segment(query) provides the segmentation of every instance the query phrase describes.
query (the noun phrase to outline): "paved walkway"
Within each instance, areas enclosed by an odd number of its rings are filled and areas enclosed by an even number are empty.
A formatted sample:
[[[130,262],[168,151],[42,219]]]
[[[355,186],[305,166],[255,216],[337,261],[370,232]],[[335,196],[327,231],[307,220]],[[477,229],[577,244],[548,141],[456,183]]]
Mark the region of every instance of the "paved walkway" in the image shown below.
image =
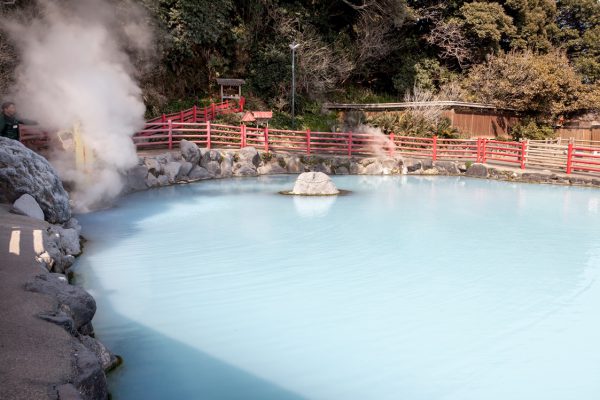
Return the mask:
[[[56,301],[48,296],[36,293],[26,292],[23,288],[24,284],[40,272],[42,268],[35,261],[36,250],[43,245],[41,232],[49,225],[44,222],[8,213],[8,206],[0,204],[0,399],[13,400],[32,400],[53,398],[53,386],[67,381],[72,372],[71,337],[63,328],[37,318],[38,313],[55,309],[57,305]]]

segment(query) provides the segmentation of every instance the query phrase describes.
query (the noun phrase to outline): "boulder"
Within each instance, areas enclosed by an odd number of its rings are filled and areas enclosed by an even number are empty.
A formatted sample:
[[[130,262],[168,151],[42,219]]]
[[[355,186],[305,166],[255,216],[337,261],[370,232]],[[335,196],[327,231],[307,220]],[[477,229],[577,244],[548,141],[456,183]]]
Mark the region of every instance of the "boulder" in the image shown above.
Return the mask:
[[[102,366],[95,353],[90,350],[81,343],[75,342],[74,348],[75,368],[75,375],[73,384],[78,390],[84,400],[108,400],[108,390],[106,378]]]
[[[255,165],[251,163],[236,163],[233,167],[233,175],[242,177],[257,176],[258,174],[257,169]]]
[[[238,160],[239,164],[252,164],[256,167],[258,167],[260,163],[260,156],[257,150],[253,147],[245,147],[241,149],[237,152]]]
[[[134,167],[127,171],[126,176],[126,180],[127,188],[132,191],[138,191],[143,190],[147,188],[146,181],[148,174],[148,168],[145,164],[141,164]]]
[[[299,175],[291,193],[297,195],[335,195],[340,193],[329,176],[320,172],[307,172]]]
[[[345,175],[349,174],[349,172],[348,168],[344,166],[340,166],[335,169],[335,174],[338,175]]]
[[[182,156],[185,161],[192,163],[192,165],[196,165],[199,163],[201,156],[200,150],[196,144],[184,139],[180,141],[180,151]]]
[[[286,169],[282,167],[276,162],[275,163],[271,162],[257,168],[257,174],[262,175],[286,174],[287,170]]]
[[[170,183],[169,179],[166,175],[162,175],[157,178],[157,182],[159,186],[166,186]]]
[[[364,163],[360,163],[358,164],[364,167],[358,170],[360,174],[371,175],[382,175],[384,171],[384,169],[382,163],[377,159],[364,159],[371,161],[365,165]]]
[[[287,171],[290,173],[300,173],[304,172],[304,165],[301,161],[300,157],[295,155],[291,155],[285,160]]]
[[[98,340],[92,337],[84,335],[81,335],[79,338],[81,342],[86,348],[94,353],[100,362],[102,369],[106,372],[110,371],[120,364],[120,359],[113,353],[102,343]]]
[[[163,166],[156,158],[148,157],[144,159],[144,164],[148,170],[148,172],[157,177],[163,173]]]
[[[466,173],[467,176],[486,178],[488,175],[488,168],[483,164],[478,163],[474,163],[467,168]]]
[[[419,160],[413,159],[409,159],[405,161],[405,164],[407,172],[408,173],[413,173],[417,171],[421,170],[422,166],[423,166],[421,161]]]
[[[221,162],[221,177],[231,177],[233,174],[233,158],[231,154],[225,154],[222,161]]]
[[[188,175],[189,180],[200,180],[211,179],[212,177],[210,173],[204,168],[200,166],[196,165],[196,166],[192,168],[192,169]]]
[[[208,169],[208,165],[210,162],[214,162],[219,163],[221,162],[223,158],[220,152],[216,150],[207,150],[202,156],[201,162],[201,166]]]
[[[147,177],[146,180],[146,185],[149,187],[155,187],[159,186],[159,182],[157,177],[152,173],[149,172]]]
[[[27,148],[17,141],[0,136],[0,197],[4,197],[7,202],[13,202],[26,193],[34,198],[44,213],[45,220],[51,223],[63,223],[69,220],[71,213],[69,198],[56,172],[46,159]]]
[[[212,177],[219,177],[221,173],[221,169],[220,162],[214,161],[209,161],[204,168],[210,173]]]
[[[67,312],[74,322],[74,326],[77,330],[91,321],[96,311],[96,303],[92,296],[79,286],[70,285],[64,275],[52,273],[45,273],[36,276],[32,281],[26,283],[25,289],[32,292],[46,294],[56,299],[60,306],[61,311]]]
[[[44,221],[44,213],[39,205],[36,201],[31,195],[27,194],[23,194],[14,202],[12,207],[12,211],[19,214],[24,215],[40,220]]]
[[[181,163],[181,167],[179,173],[177,177],[177,180],[185,179],[188,175],[194,166],[191,162],[186,161],[182,161]]]
[[[181,163],[176,161],[171,161],[166,164],[164,168],[164,173],[167,178],[169,183],[174,183],[179,175],[181,168]]]
[[[456,162],[450,161],[436,161],[434,164],[436,169],[438,169],[440,173],[446,173],[454,175],[460,174],[460,171],[458,167]]]
[[[57,246],[64,254],[73,255],[78,255],[81,253],[81,249],[79,233],[76,229],[72,228],[65,228],[56,225],[52,225],[48,230],[49,237],[56,242]]]

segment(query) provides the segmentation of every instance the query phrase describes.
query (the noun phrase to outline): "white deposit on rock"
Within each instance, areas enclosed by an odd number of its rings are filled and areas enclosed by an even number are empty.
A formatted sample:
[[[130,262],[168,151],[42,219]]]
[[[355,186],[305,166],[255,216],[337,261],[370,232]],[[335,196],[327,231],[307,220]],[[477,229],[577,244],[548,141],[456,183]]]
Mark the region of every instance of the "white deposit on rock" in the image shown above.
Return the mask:
[[[340,193],[329,176],[321,172],[306,172],[299,175],[297,179],[291,194],[298,195],[335,195]]]
[[[17,213],[31,217],[40,220],[44,221],[44,214],[40,206],[32,196],[28,194],[23,194],[14,202],[13,206],[13,210]]]

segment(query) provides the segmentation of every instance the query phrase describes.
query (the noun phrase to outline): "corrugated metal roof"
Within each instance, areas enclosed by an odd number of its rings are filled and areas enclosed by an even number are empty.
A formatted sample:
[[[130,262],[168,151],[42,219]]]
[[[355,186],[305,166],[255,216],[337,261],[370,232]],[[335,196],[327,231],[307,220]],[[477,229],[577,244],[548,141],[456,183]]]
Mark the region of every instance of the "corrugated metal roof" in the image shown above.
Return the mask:
[[[244,79],[222,78],[217,78],[217,82],[219,85],[230,86],[240,86],[246,83]]]
[[[333,110],[350,110],[373,111],[386,111],[401,110],[410,108],[427,107],[440,107],[448,109],[457,108],[483,109],[501,111],[517,111],[509,108],[500,108],[491,104],[475,103],[452,101],[432,101],[430,102],[412,102],[390,103],[353,104],[351,103],[325,103],[323,106],[324,109]]]

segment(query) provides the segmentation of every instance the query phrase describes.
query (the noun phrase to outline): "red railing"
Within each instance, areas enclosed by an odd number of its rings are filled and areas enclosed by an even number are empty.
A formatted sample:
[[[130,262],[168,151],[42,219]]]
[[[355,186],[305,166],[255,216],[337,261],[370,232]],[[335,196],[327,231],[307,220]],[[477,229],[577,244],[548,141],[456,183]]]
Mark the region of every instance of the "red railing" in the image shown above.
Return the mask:
[[[230,100],[220,103],[213,103],[205,108],[200,108],[195,105],[191,108],[174,113],[168,114],[162,114],[161,116],[148,120],[146,124],[164,123],[170,120],[173,122],[183,122],[200,123],[214,120],[219,115],[241,112],[244,110],[245,98],[241,97],[239,102],[229,101]]]
[[[574,144],[570,143],[567,148],[567,162],[566,173],[569,174],[574,171],[581,172],[589,172],[596,173],[600,172],[600,148],[584,147],[575,146]]]

